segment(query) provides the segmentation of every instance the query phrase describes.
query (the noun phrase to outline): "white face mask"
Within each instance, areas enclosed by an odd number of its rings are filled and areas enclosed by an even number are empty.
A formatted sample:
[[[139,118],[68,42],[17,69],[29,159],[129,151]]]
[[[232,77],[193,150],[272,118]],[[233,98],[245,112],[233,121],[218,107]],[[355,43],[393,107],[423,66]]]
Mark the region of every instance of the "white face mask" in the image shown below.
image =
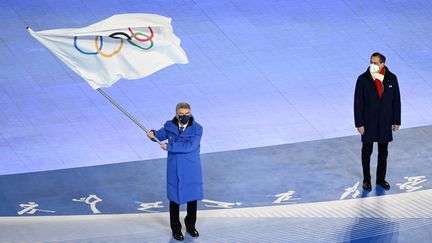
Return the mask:
[[[374,64],[370,64],[369,70],[373,73],[375,73],[379,71],[380,67],[378,65]]]

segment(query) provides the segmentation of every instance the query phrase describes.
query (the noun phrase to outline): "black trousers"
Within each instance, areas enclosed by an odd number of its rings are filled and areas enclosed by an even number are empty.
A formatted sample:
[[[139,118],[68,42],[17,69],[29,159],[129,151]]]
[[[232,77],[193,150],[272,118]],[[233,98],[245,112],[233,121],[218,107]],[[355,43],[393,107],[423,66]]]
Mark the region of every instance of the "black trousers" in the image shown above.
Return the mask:
[[[179,204],[176,203],[172,201],[170,201],[170,225],[173,232],[177,232],[181,231],[181,225],[179,217],[180,208]],[[185,224],[187,229],[195,229],[195,225],[197,216],[197,201],[191,201],[187,203],[187,215],[185,218]]]
[[[384,180],[386,175],[387,164],[388,150],[388,143],[378,143],[378,148],[377,169],[376,180]],[[362,160],[363,174],[364,182],[370,182],[371,178],[370,171],[370,158],[373,151],[373,143],[363,143],[362,148]]]

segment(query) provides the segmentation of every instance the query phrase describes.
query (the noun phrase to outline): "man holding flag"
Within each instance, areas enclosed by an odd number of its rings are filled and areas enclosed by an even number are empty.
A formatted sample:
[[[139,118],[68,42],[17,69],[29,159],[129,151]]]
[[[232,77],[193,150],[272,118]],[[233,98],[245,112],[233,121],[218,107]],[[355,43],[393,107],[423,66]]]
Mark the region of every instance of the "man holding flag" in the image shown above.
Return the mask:
[[[158,131],[149,131],[137,120],[133,117],[101,88],[108,88],[122,78],[129,79],[139,79],[147,76],[159,70],[174,64],[188,64],[188,59],[184,51],[180,46],[180,40],[173,32],[170,18],[154,14],[130,13],[115,15],[86,27],[80,28],[54,29],[34,32],[30,27],[26,28],[32,36],[47,48],[66,65],[82,78],[94,89],[100,93],[142,129],[168,153],[167,180],[168,196],[170,200],[171,226],[174,238],[178,240],[183,240],[179,218],[179,205],[188,202],[188,214],[185,220],[187,232],[193,237],[198,237],[199,233],[195,228],[197,205],[197,201],[203,198],[200,160],[199,156],[202,127],[194,121],[188,103],[180,103],[176,109],[176,116],[173,120],[166,123],[164,127]],[[160,140],[169,140],[164,145]]]
[[[156,138],[160,141],[169,140],[161,145],[162,149],[168,152],[167,163],[167,196],[170,201],[170,224],[173,237],[177,240],[183,240],[184,237],[181,231],[181,224],[179,218],[179,205],[187,202],[187,215],[185,218],[186,231],[193,237],[198,237],[199,234],[195,227],[197,211],[197,200],[203,199],[202,178],[200,155],[200,143],[203,131],[202,126],[196,122],[191,114],[191,108],[189,104],[184,102],[177,104],[175,117],[171,120],[167,121],[163,127],[157,131],[153,130],[148,132],[147,136],[152,139]]]

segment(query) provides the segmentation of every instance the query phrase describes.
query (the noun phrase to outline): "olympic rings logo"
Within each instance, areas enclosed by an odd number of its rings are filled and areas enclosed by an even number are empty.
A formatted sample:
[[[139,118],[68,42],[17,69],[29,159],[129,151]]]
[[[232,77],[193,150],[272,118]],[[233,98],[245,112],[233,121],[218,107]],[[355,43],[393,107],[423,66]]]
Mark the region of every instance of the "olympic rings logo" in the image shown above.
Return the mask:
[[[95,55],[99,54],[106,58],[110,58],[119,53],[122,49],[124,45],[124,39],[132,45],[138,48],[146,51],[151,49],[154,45],[153,41],[154,33],[151,27],[146,27],[150,30],[150,35],[145,34],[140,32],[133,32],[131,28],[128,28],[130,34],[123,32],[115,32],[109,35],[110,38],[119,39],[120,41],[119,47],[109,54],[102,51],[103,47],[103,36],[95,36],[95,47],[96,51],[92,52],[84,51],[78,47],[78,37],[74,35],[74,46],[76,50],[83,54],[88,55]],[[136,41],[143,43],[148,43],[147,47],[136,44],[138,43],[133,42]],[[145,38],[139,38],[143,36]]]

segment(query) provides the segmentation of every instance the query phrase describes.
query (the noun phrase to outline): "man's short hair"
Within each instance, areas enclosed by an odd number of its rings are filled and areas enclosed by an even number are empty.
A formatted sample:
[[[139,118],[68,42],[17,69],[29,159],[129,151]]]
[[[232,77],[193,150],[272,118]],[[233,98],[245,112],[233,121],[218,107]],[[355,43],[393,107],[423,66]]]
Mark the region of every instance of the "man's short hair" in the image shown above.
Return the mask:
[[[386,57],[382,54],[378,52],[374,52],[371,56],[372,57],[379,57],[381,63],[385,63],[386,59]]]
[[[177,104],[176,107],[176,112],[180,109],[187,109],[191,110],[191,108],[189,104],[185,102],[181,102]]]

